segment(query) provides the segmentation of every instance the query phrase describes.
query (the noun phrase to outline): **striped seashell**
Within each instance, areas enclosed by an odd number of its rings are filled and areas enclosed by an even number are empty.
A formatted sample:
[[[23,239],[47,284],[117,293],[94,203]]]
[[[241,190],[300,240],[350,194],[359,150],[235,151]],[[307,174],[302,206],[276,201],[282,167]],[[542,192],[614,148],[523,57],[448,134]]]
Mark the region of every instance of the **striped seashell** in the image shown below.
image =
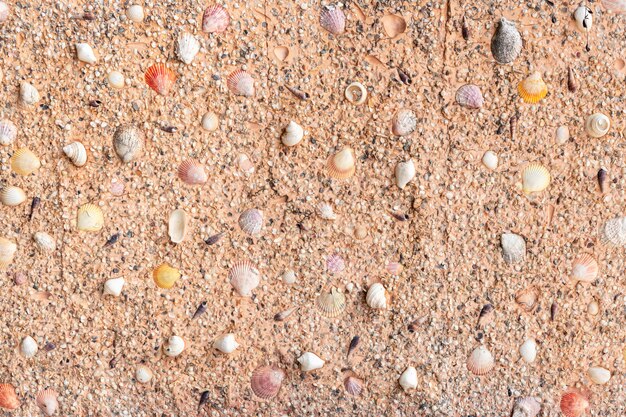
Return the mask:
[[[4,120],[0,120],[0,145],[6,146],[11,145],[14,141],[17,135],[17,128],[14,123],[7,119],[2,119]]]
[[[45,232],[36,232],[33,237],[35,242],[41,251],[50,252],[56,250],[56,243],[54,237]]]
[[[24,191],[20,188],[15,186],[5,186],[0,192],[0,201],[3,205],[8,206],[17,206],[23,203],[26,199],[26,195]]]
[[[617,14],[626,14],[626,0],[601,0],[601,2],[605,9],[609,11],[613,12]]]
[[[537,288],[532,286],[517,292],[515,299],[516,302],[522,310],[529,313],[535,310],[538,305],[538,301],[539,295]]]
[[[336,288],[332,287],[329,291],[323,291],[316,300],[316,305],[318,309],[324,317],[331,318],[339,316],[346,309],[346,300],[345,295]]]
[[[516,398],[514,405],[513,411],[510,417],[536,417],[541,410],[541,405],[538,400],[534,397],[529,396],[527,397],[520,397]]]
[[[263,223],[263,212],[257,209],[246,209],[239,217],[238,224],[243,232],[249,235],[258,235],[262,229]]]
[[[406,136],[414,132],[417,126],[417,118],[415,114],[412,110],[408,109],[400,109],[395,115],[392,122],[392,133],[397,136]]]
[[[275,366],[261,366],[253,371],[251,379],[251,389],[256,396],[262,399],[270,399],[276,396],[280,390],[283,381],[287,374],[281,369]]]
[[[41,167],[41,163],[38,157],[31,151],[27,148],[21,148],[16,151],[10,159],[11,167],[13,171],[20,175],[26,176],[36,171]]]
[[[526,252],[526,244],[524,239],[522,236],[512,233],[504,233],[501,237],[501,243],[503,258],[505,262],[511,264],[519,262],[524,259]]]
[[[115,151],[119,157],[124,163],[128,163],[137,157],[142,151],[144,144],[144,134],[141,129],[132,124],[126,124],[118,127],[115,132],[113,138],[113,143]]]
[[[17,245],[10,240],[0,236],[0,269],[4,269],[9,266],[12,262],[15,254],[17,250]]]
[[[464,107],[471,109],[478,109],[482,107],[484,103],[484,99],[481,92],[479,87],[475,85],[471,84],[467,84],[462,86],[457,90],[455,99],[458,104]]]
[[[491,51],[494,58],[499,64],[507,64],[512,62],[517,58],[521,51],[523,45],[521,36],[516,27],[514,22],[509,21],[502,17],[498,23],[497,23],[495,32],[491,40]]]
[[[20,90],[19,95],[21,103],[25,105],[33,105],[40,101],[40,95],[37,89],[31,84],[27,82],[20,82]]]
[[[527,194],[544,191],[548,187],[551,181],[551,176],[548,170],[542,165],[538,163],[530,163],[522,170],[522,191]]]
[[[356,162],[353,150],[350,148],[344,148],[344,149],[330,157],[327,163],[327,170],[330,177],[337,179],[347,179],[354,175],[356,166]]]
[[[389,302],[389,294],[381,283],[375,283],[370,286],[366,295],[366,301],[369,306],[373,309],[387,309]]]
[[[166,263],[163,263],[153,270],[153,279],[157,287],[165,289],[171,289],[180,278],[181,274],[179,270],[173,267]]]
[[[77,141],[69,144],[62,148],[65,154],[75,166],[80,167],[85,165],[87,161],[87,152],[83,144]]]
[[[605,115],[601,113],[595,113],[587,118],[585,124],[585,129],[588,135],[595,138],[600,138],[607,134],[610,128],[611,124],[610,119]]]
[[[252,296],[252,291],[257,288],[260,283],[260,278],[261,276],[259,271],[254,264],[248,261],[237,261],[231,268],[228,275],[229,282],[240,296],[247,297]]]
[[[252,97],[255,92],[254,83],[254,79],[250,74],[243,70],[238,69],[229,74],[227,81],[227,87],[233,94],[246,97]]]
[[[225,31],[229,25],[230,21],[230,16],[226,9],[220,5],[215,4],[206,8],[203,14],[202,23],[202,31],[209,33],[221,33]]]
[[[594,282],[598,275],[599,270],[598,263],[592,255],[584,253],[577,256],[573,263],[572,268],[572,272],[571,277],[574,281],[578,281],[588,283]]]
[[[539,72],[533,72],[530,76],[525,79],[518,84],[518,93],[525,103],[533,104],[538,102],[546,96],[548,92],[548,89]]]
[[[36,398],[36,403],[39,409],[43,412],[45,416],[53,416],[57,410],[59,406],[58,399],[58,393],[54,390],[49,388],[39,392]]]
[[[364,386],[364,381],[356,376],[355,373],[347,376],[344,380],[344,387],[346,391],[349,395],[355,396],[359,396],[363,390]]]
[[[193,60],[200,50],[200,44],[198,40],[191,34],[187,33],[182,33],[179,37],[177,41],[177,54],[180,60],[187,65],[191,64]]]
[[[470,355],[467,360],[466,365],[469,371],[476,375],[485,375],[493,369],[495,362],[492,354],[484,345],[480,345],[474,349]]]
[[[6,383],[0,383],[0,408],[11,410],[16,409],[20,406],[20,402],[17,396],[15,388],[12,384]]]
[[[583,415],[590,406],[588,395],[576,389],[568,389],[561,397],[560,404],[560,408],[562,413],[567,417],[579,417]]]
[[[342,10],[335,6],[328,6],[323,8],[320,14],[320,18],[319,22],[322,27],[329,32],[334,35],[340,35],[345,31],[346,19],[345,15]]]
[[[98,206],[93,204],[87,203],[80,207],[77,213],[77,229],[83,231],[87,231],[96,232],[102,229],[104,225],[104,216],[102,210]]]
[[[208,179],[208,176],[203,165],[197,161],[193,159],[189,159],[180,163],[178,170],[178,177],[185,183],[191,185],[200,185],[206,183]]]
[[[607,221],[601,229],[601,240],[606,244],[616,247],[626,247],[626,217],[617,217]]]
[[[163,63],[158,63],[149,67],[144,74],[145,81],[148,86],[162,96],[167,96],[174,85],[177,78],[176,74]]]

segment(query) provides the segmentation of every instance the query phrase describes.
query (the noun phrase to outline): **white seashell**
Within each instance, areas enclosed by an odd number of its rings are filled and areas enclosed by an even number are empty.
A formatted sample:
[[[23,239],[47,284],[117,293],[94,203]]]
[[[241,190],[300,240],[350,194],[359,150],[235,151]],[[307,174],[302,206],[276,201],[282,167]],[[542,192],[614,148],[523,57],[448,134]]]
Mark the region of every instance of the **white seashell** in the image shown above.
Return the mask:
[[[607,134],[610,128],[610,119],[605,115],[601,113],[595,113],[587,118],[585,125],[585,129],[588,135],[595,138],[599,138]]]
[[[20,99],[23,104],[29,105],[33,105],[37,103],[40,99],[40,95],[38,91],[34,86],[29,83],[25,82],[20,82]]]
[[[530,397],[520,397],[516,398],[511,416],[509,417],[536,417],[541,410],[541,404],[536,398],[528,396]]]
[[[322,368],[325,363],[326,362],[313,353],[309,352],[306,352],[297,359],[301,366],[301,370],[304,372],[308,372],[314,370]]]
[[[152,378],[153,377],[153,373],[150,368],[144,365],[140,365],[136,368],[135,375],[137,381],[144,384],[149,382]]]
[[[366,301],[369,306],[374,309],[386,309],[388,305],[388,296],[387,292],[382,284],[378,283],[374,283],[368,290],[366,297]]]
[[[23,356],[27,357],[25,358],[29,358],[34,357],[38,350],[38,347],[36,341],[31,337],[29,336],[25,336],[21,342],[20,346],[20,350]]]
[[[536,358],[537,352],[537,347],[536,343],[533,338],[528,339],[520,346],[519,351],[521,356],[525,362],[530,363],[534,362]]]
[[[593,21],[592,12],[588,7],[581,5],[575,11],[573,15],[576,25],[577,29],[582,32],[585,32],[590,30],[592,26]]]
[[[590,380],[594,383],[599,385],[606,384],[610,380],[611,376],[611,372],[607,369],[600,367],[593,366],[589,367],[587,373]]]
[[[107,79],[109,83],[110,86],[116,89],[120,89],[124,87],[125,85],[125,81],[124,76],[121,72],[117,71],[112,71],[108,73]]]
[[[563,145],[564,144],[569,140],[570,136],[569,128],[567,126],[563,125],[557,128],[556,133],[556,141],[559,145]]]
[[[228,333],[217,338],[214,343],[213,347],[221,352],[226,354],[230,354],[240,346],[236,341],[234,333]]]
[[[104,294],[111,295],[117,297],[120,295],[125,282],[124,278],[120,277],[119,278],[115,278],[107,280],[104,285]]]
[[[127,10],[127,17],[132,21],[136,23],[142,23],[145,17],[144,11],[142,6],[138,5],[131,5]]]
[[[501,237],[501,242],[503,257],[505,261],[510,264],[515,263],[521,261],[525,257],[526,251],[526,245],[525,241],[523,237],[519,235],[511,233],[504,233]]]
[[[203,128],[204,129],[210,132],[212,132],[218,129],[219,125],[219,117],[213,112],[208,112],[203,115],[201,123]]]
[[[607,221],[601,229],[601,237],[603,242],[616,247],[626,247],[626,216],[622,217],[616,217]]]
[[[363,104],[367,98],[367,89],[361,83],[357,82],[353,82],[346,88],[344,94],[347,100],[351,103],[357,105]]]
[[[8,19],[9,15],[9,7],[4,1],[0,1],[0,24],[5,22]]]
[[[45,232],[36,232],[34,235],[34,240],[38,246],[40,250],[50,252],[56,250],[56,244],[55,240],[52,236]]]
[[[395,169],[396,185],[402,190],[409,182],[413,180],[416,174],[416,169],[413,160],[409,160],[407,161],[398,163]]]
[[[85,165],[87,161],[87,153],[85,148],[83,144],[79,142],[73,142],[63,147],[63,151],[65,154],[75,166],[80,167]]]
[[[17,128],[14,123],[7,119],[3,119],[5,120],[0,120],[0,145],[6,146],[11,145],[14,141],[17,135]]]
[[[495,365],[495,361],[493,356],[489,350],[482,344],[474,349],[466,361],[466,365],[469,371],[476,375],[485,375],[491,371]]]
[[[397,136],[405,136],[410,134],[416,129],[417,125],[417,118],[415,114],[412,110],[408,109],[400,109],[394,116],[392,123],[392,133]]]
[[[188,217],[183,209],[178,209],[173,211],[170,215],[168,225],[168,234],[172,242],[177,244],[182,242],[186,236],[188,224]]]
[[[22,203],[26,200],[26,195],[24,191],[20,188],[15,186],[7,186],[0,191],[0,202],[7,206],[16,206]]]
[[[417,371],[413,366],[409,366],[401,375],[399,379],[399,383],[404,390],[407,391],[417,388]]]
[[[587,306],[587,313],[593,316],[595,316],[599,313],[600,309],[600,307],[597,301],[596,300],[592,300]]]
[[[329,204],[325,203],[320,203],[318,206],[319,213],[321,218],[327,220],[335,220],[337,217],[333,209]]]
[[[185,342],[181,337],[177,336],[171,336],[168,340],[164,347],[164,351],[167,356],[171,357],[175,357],[181,354],[185,348]]]
[[[98,61],[93,50],[89,44],[85,43],[76,43],[77,58],[81,61],[90,64],[94,64]]]
[[[491,170],[493,170],[497,169],[498,163],[498,156],[492,151],[486,151],[483,156],[482,158],[482,162],[484,166]]]
[[[198,40],[192,35],[188,33],[182,33],[178,39],[177,44],[177,54],[181,61],[188,65],[191,63],[200,50],[200,44]]]
[[[286,127],[282,136],[282,143],[286,146],[294,146],[298,144],[302,139],[304,135],[304,131],[302,127],[292,120],[287,127]]]
[[[290,285],[295,283],[296,281],[296,276],[295,271],[291,270],[288,270],[283,273],[282,279],[285,284],[289,284]]]

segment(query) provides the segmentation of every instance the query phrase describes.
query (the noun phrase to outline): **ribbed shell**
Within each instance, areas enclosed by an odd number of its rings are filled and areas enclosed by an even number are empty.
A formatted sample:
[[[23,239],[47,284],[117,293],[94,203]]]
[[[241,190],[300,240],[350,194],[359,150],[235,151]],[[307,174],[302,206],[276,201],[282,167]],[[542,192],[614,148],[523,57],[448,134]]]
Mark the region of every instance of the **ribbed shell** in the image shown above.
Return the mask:
[[[39,408],[44,414],[46,416],[53,416],[58,408],[59,405],[58,400],[58,395],[56,391],[52,389],[46,389],[39,392],[36,398],[36,403]]]
[[[275,366],[263,366],[254,370],[251,380],[251,389],[256,396],[263,399],[271,399],[277,395],[281,387],[283,381],[286,376],[285,372],[281,369]]]
[[[501,244],[503,257],[505,262],[511,264],[519,262],[524,259],[526,252],[526,245],[525,241],[523,237],[519,235],[511,233],[504,233],[501,237]]]
[[[342,10],[337,7],[333,6],[323,8],[320,14],[320,24],[322,28],[323,28],[332,34],[337,35],[342,34],[345,30],[346,17]]]
[[[13,242],[3,237],[0,237],[0,268],[4,269],[12,262],[15,254],[17,250],[17,245]]]
[[[491,51],[494,58],[499,64],[507,64],[513,62],[519,55],[522,49],[522,39],[514,23],[502,17],[498,23],[497,23],[495,32],[491,40]]]
[[[33,237],[36,243],[40,250],[50,252],[56,250],[56,242],[54,238],[49,234],[45,232],[36,232]]]
[[[581,417],[590,406],[589,401],[587,396],[579,391],[574,389],[570,389],[563,394],[560,401],[560,408],[562,413],[567,417]]]
[[[260,273],[254,264],[247,261],[239,261],[233,265],[229,272],[228,278],[230,283],[240,296],[249,297],[252,295],[252,291],[257,288],[260,283]]]
[[[148,86],[162,96],[167,96],[174,85],[177,78],[176,74],[163,63],[158,63],[149,67],[144,74],[144,79]]]
[[[115,132],[113,138],[113,143],[115,151],[122,161],[125,163],[129,162],[137,157],[141,152],[144,145],[144,133],[139,128],[132,124],[126,124],[118,127]]]
[[[458,104],[464,107],[471,109],[478,109],[482,107],[484,103],[484,99],[481,92],[479,87],[475,85],[471,84],[467,84],[462,86],[457,90],[455,99]]]
[[[250,74],[243,70],[238,69],[229,74],[227,80],[227,84],[228,88],[233,94],[246,97],[252,97],[255,91],[254,84],[254,79]]]
[[[333,318],[339,316],[345,310],[346,306],[346,300],[345,295],[335,288],[333,288],[329,291],[324,291],[320,294],[316,300],[316,305],[318,309],[322,315],[328,318]]]
[[[576,281],[580,281],[588,283],[592,283],[597,277],[599,270],[598,263],[592,255],[584,253],[577,256],[573,263],[572,268],[572,279]]]
[[[0,120],[0,145],[6,146],[11,145],[14,141],[17,135],[17,128],[14,123],[7,119],[2,119],[4,120]]]
[[[415,114],[412,110],[408,109],[400,109],[394,116],[392,123],[392,133],[397,136],[405,136],[410,134],[414,132],[417,126],[417,118]]]
[[[2,408],[11,410],[16,409],[20,406],[20,402],[17,396],[15,388],[12,384],[4,383],[0,383],[0,407]]]
[[[518,397],[515,401],[513,411],[511,417],[536,417],[541,410],[541,405],[536,398],[528,396],[529,397]]]
[[[175,284],[180,278],[181,274],[179,270],[170,266],[169,264],[163,263],[153,270],[153,279],[158,288],[168,289],[172,288]]]
[[[177,41],[177,54],[180,60],[189,66],[193,60],[200,50],[200,44],[198,40],[191,34],[187,33],[182,33],[179,37]]]
[[[215,4],[206,8],[203,14],[202,25],[202,31],[209,33],[221,33],[225,31],[229,25],[230,21],[230,16],[226,9],[220,5]]]
[[[238,224],[243,232],[250,235],[258,235],[262,229],[263,223],[263,212],[257,209],[246,209],[239,217]]]
[[[549,185],[551,181],[551,176],[548,170],[542,165],[538,163],[530,163],[522,170],[522,191],[527,194],[536,192],[540,192],[546,189]]]
[[[346,179],[351,177],[355,173],[356,163],[354,152],[349,148],[344,148],[343,150],[333,155],[328,159],[327,166],[328,173],[332,178],[339,179]]]
[[[523,80],[518,84],[518,93],[525,103],[533,104],[538,102],[546,96],[548,92],[548,89],[546,84],[543,80],[539,72],[533,72],[530,76]]]
[[[346,391],[349,395],[355,396],[359,396],[362,392],[364,383],[361,379],[353,375],[349,375],[344,380],[344,387]]]
[[[601,237],[603,242],[611,246],[620,247],[626,247],[626,217],[617,217],[607,221],[602,228],[601,233]]]
[[[493,356],[489,350],[485,346],[481,345],[474,349],[468,358],[466,364],[469,371],[476,375],[484,375],[488,373],[494,368],[495,362]]]
[[[96,205],[87,203],[80,207],[77,214],[77,226],[78,230],[84,231],[88,231],[97,232],[103,227],[104,223],[104,218],[102,210]]]
[[[10,159],[11,167],[13,171],[20,175],[26,176],[36,171],[41,167],[41,163],[38,157],[31,151],[27,148],[21,148],[16,151]]]
[[[384,287],[381,283],[375,283],[369,287],[366,297],[366,301],[369,306],[374,309],[386,309],[388,306],[388,296],[387,292]]]
[[[8,206],[17,206],[23,203],[26,199],[26,195],[24,191],[20,188],[15,186],[6,186],[0,190],[0,201],[3,205]]]
[[[63,151],[65,154],[75,166],[80,167],[85,165],[87,161],[87,152],[83,144],[79,142],[73,142],[63,147]]]
[[[185,183],[191,185],[200,185],[206,183],[208,179],[208,176],[203,165],[199,162],[193,159],[188,159],[181,163],[178,169],[178,177]]]

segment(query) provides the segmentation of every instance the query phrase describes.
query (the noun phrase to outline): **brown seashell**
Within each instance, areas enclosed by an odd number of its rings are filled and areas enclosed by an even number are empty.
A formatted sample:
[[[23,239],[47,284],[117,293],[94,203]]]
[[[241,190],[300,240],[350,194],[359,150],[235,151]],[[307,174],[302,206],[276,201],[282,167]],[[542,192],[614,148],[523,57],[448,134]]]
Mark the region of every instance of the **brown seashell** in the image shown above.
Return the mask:
[[[230,16],[226,9],[220,5],[216,4],[210,6],[206,8],[203,14],[202,23],[202,31],[209,33],[221,33],[225,31],[229,25],[230,21]]]
[[[283,381],[287,374],[281,369],[275,366],[263,366],[254,370],[251,380],[251,387],[254,394],[258,397],[264,399],[271,399],[277,395],[281,387]]]
[[[332,178],[341,179],[346,179],[354,175],[356,167],[356,162],[354,153],[351,148],[345,148],[333,155],[328,159],[327,166],[328,173]]]
[[[243,70],[239,69],[234,71],[228,76],[227,81],[227,87],[233,94],[246,97],[252,97],[255,91],[254,84],[254,80],[250,74]]]
[[[178,177],[185,183],[191,185],[199,185],[203,184],[207,182],[208,178],[207,174],[203,165],[197,161],[193,159],[189,159],[182,162],[178,169]]]
[[[384,30],[388,37],[394,38],[400,35],[405,32],[407,27],[406,20],[401,16],[390,14],[384,16],[381,20]]]
[[[118,127],[113,136],[113,143],[115,151],[121,160],[125,163],[127,163],[134,159],[140,154],[144,144],[144,132],[133,124],[126,124]]]
[[[15,388],[12,384],[6,383],[0,383],[0,407],[2,408],[11,410],[16,409],[20,406],[20,402],[17,396]]]
[[[36,404],[46,416],[51,416],[55,413],[58,408],[58,395],[56,391],[52,389],[46,389],[41,391],[40,391],[36,398]]]
[[[489,303],[484,305],[479,314],[478,324],[476,324],[480,327],[484,327],[490,323],[493,319],[494,314],[495,310],[492,304]]]

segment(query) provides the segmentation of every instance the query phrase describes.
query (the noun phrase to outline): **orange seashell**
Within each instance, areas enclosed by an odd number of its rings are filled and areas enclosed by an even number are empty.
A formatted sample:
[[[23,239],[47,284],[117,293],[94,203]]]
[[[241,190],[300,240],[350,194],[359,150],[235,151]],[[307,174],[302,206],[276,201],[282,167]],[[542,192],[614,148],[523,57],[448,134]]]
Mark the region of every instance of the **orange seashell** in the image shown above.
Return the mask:
[[[253,96],[255,91],[254,86],[254,80],[250,74],[243,70],[239,69],[234,71],[228,76],[227,81],[227,85],[229,90],[234,94],[242,96],[249,97]]]
[[[229,25],[230,21],[230,16],[226,9],[220,5],[216,4],[210,6],[206,8],[203,14],[202,25],[202,31],[209,33],[220,33],[225,31]]]
[[[17,408],[21,405],[17,395],[15,388],[12,384],[2,383],[0,386],[0,407],[3,408],[12,410]]]
[[[208,178],[203,165],[197,161],[193,159],[188,159],[180,164],[178,171],[178,177],[185,183],[191,185],[198,185],[203,184],[207,182]]]
[[[164,96],[168,95],[177,78],[176,74],[163,63],[157,63],[147,69],[144,75],[145,81],[148,85],[151,88],[159,94]]]
[[[590,283],[594,282],[597,277],[599,270],[598,264],[592,255],[585,253],[579,255],[574,261],[572,267],[572,271],[571,278],[576,281],[582,281],[580,282]]]
[[[58,395],[56,391],[52,389],[47,389],[40,391],[36,398],[36,404],[42,411],[46,416],[51,416],[55,413],[58,408],[58,401],[57,399]]]
[[[253,372],[251,380],[251,386],[252,390],[257,397],[264,399],[269,399],[275,397],[281,388],[282,382],[286,376],[286,373],[281,369],[275,366],[263,366],[258,368]]]
[[[346,179],[354,175],[356,167],[356,161],[354,153],[351,148],[344,148],[344,149],[330,157],[327,162],[327,170],[330,177],[338,179]]]
[[[364,384],[363,380],[359,378],[355,375],[348,375],[344,380],[344,387],[347,393],[353,396],[357,396],[361,394]]]
[[[518,85],[518,93],[525,103],[533,104],[538,102],[546,96],[548,92],[548,89],[539,72],[533,72],[529,77],[522,81]]]
[[[228,277],[231,284],[240,296],[251,297],[253,289],[257,288],[260,283],[260,273],[256,267],[249,261],[239,261],[230,269]]]
[[[562,413],[567,417],[579,417],[583,415],[590,405],[588,400],[588,396],[580,391],[575,389],[569,389],[562,395],[560,403],[560,408]]]

